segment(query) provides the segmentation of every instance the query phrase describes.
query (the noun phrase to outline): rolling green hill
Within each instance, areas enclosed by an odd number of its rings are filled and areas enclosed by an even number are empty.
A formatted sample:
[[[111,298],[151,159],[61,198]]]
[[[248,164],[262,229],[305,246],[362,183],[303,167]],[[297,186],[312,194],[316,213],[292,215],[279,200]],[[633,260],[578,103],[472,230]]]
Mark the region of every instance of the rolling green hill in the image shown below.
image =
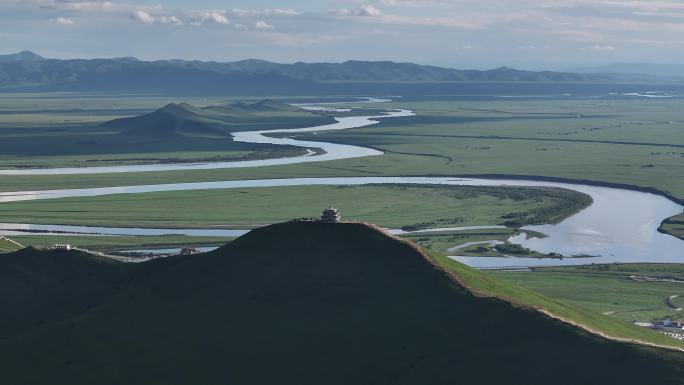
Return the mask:
[[[0,384],[202,384],[225,383],[254,384],[603,384],[684,383],[684,354],[606,340],[589,334],[533,310],[484,295],[488,290],[531,297],[529,292],[453,262],[447,263],[368,225],[291,222],[258,229],[213,252],[189,257],[175,257],[134,265],[124,265],[76,253],[39,252],[34,249],[0,257],[0,296],[13,299],[3,306],[6,332],[0,339]]]
[[[141,136],[160,138],[171,136],[227,136],[232,131],[243,131],[265,129],[297,128],[334,123],[334,118],[306,111],[297,107],[277,101],[267,99],[248,103],[243,102],[229,105],[213,106],[199,108],[186,103],[171,103],[153,112],[133,117],[117,119],[103,123],[102,127],[117,129],[124,135]]]

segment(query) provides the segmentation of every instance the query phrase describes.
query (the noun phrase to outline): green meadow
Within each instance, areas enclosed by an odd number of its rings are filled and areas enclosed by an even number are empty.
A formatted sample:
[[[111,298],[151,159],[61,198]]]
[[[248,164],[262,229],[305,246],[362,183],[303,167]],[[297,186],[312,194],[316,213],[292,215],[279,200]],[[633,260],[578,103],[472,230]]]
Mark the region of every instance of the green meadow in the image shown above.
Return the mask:
[[[184,246],[220,246],[232,240],[230,237],[196,237],[171,235],[159,236],[91,236],[71,235],[67,236],[61,235],[37,235],[26,235],[12,236],[11,239],[24,245],[28,245],[36,247],[48,247],[57,243],[67,243],[73,246],[99,252],[107,252],[128,249],[174,248]]]
[[[60,94],[54,97],[30,95],[6,95],[0,107],[0,140],[2,144],[0,155],[0,168],[37,168],[103,166],[114,165],[230,161],[285,157],[306,154],[306,149],[287,146],[277,146],[234,142],[229,134],[233,131],[313,126],[332,122],[333,118],[303,111],[283,103],[267,101],[250,101],[239,104],[234,100],[190,99],[196,106],[188,104],[170,104],[172,100],[162,98],[134,96],[111,96],[89,97]],[[41,106],[41,110],[35,110],[35,105]],[[134,119],[127,119],[133,116],[141,116]]]
[[[504,241],[515,232],[513,228],[525,225],[557,222],[587,206],[592,200],[586,195],[568,190],[549,188],[513,188],[407,185],[369,185],[365,186],[303,186],[191,191],[115,195],[103,197],[74,198],[5,203],[0,205],[0,217],[11,223],[58,224],[102,226],[177,228],[251,228],[302,217],[318,217],[323,209],[332,203],[341,210],[345,220],[374,223],[384,227],[411,230],[439,227],[452,227],[506,225],[512,227],[505,229],[456,231],[445,234],[416,234],[407,237],[428,248],[443,252],[450,248],[466,242],[494,239]],[[52,235],[15,237],[28,245],[43,246],[55,243],[64,238],[75,245],[101,251],[114,250],[137,245],[141,248],[169,245],[215,245],[217,240],[209,237],[80,237]]]
[[[305,164],[246,169],[175,171],[138,174],[0,177],[0,191],[49,188],[110,186],[120,184],[137,184],[302,176],[391,175],[427,175],[510,174],[582,179],[657,188],[679,197],[684,197],[684,169],[682,165],[684,150],[684,116],[675,100],[532,100],[478,101],[448,100],[444,101],[416,100],[383,104],[383,106],[415,109],[417,117],[385,119],[381,124],[358,129],[299,136],[308,139],[332,141],[377,147],[387,152],[382,156]],[[59,165],[61,155],[52,159]]]
[[[7,253],[16,251],[20,249],[21,247],[16,243],[11,240],[0,237],[0,253]]]
[[[669,219],[664,222],[661,227],[661,231],[678,237],[684,239],[684,214],[680,214]]]
[[[521,273],[515,272],[498,272],[492,273],[498,278],[533,290],[554,299],[603,314],[609,317],[631,322],[638,321],[647,321],[669,317],[676,319],[682,319],[682,313],[667,305],[666,299],[673,295],[684,296],[684,283],[668,282],[652,282],[638,281],[628,278],[632,275],[642,275],[660,277],[667,276],[684,277],[684,265],[676,264],[616,264],[614,265],[595,265],[572,267],[540,268],[532,272]]]
[[[556,222],[590,204],[590,198],[586,195],[566,190],[550,188],[502,188],[456,186],[390,185],[369,185],[365,186],[299,186],[127,194],[93,197],[57,199],[4,203],[0,205],[0,216],[4,221],[14,223],[68,224],[73,225],[176,228],[181,227],[201,227],[248,228],[303,217],[318,217],[324,208],[331,205],[341,209],[345,220],[372,222],[385,227],[417,229],[433,227],[454,227],[484,225],[502,225],[514,219],[516,225],[550,223]]]

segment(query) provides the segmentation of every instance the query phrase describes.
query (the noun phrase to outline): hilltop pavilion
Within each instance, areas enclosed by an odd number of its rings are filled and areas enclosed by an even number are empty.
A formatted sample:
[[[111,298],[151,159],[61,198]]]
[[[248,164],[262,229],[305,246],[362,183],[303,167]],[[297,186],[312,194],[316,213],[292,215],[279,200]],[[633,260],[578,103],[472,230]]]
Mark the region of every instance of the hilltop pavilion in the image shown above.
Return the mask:
[[[323,211],[323,213],[320,219],[321,222],[326,223],[340,223],[341,221],[341,216],[339,210],[333,207],[329,207]]]

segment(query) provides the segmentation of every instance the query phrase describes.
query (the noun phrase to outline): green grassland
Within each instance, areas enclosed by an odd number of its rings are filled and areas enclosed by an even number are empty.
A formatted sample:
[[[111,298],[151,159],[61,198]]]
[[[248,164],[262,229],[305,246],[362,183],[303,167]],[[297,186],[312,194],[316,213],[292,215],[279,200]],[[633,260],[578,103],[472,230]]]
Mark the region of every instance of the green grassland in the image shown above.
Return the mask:
[[[160,163],[228,161],[282,157],[306,154],[306,149],[289,146],[275,146],[234,142],[228,133],[234,131],[312,126],[333,122],[332,118],[304,111],[286,104],[267,100],[247,103],[230,103],[224,100],[222,105],[206,106],[207,100],[199,101],[201,107],[184,104],[171,104],[150,113],[146,108],[156,99],[132,98],[140,103],[133,109],[130,101],[116,99],[114,106],[77,99],[65,105],[49,100],[27,98],[24,103],[10,102],[0,107],[0,140],[2,144],[0,168],[67,167]],[[45,110],[36,111],[26,110],[31,102],[46,102]],[[135,114],[135,118],[125,117]]]
[[[15,243],[3,237],[0,237],[0,253],[4,253],[13,252],[18,250],[22,248],[21,247]]]
[[[540,258],[557,258],[559,255],[540,253],[508,242],[509,237],[519,234],[520,231],[513,228],[504,228],[500,229],[489,229],[454,231],[443,231],[432,233],[401,234],[401,237],[407,239],[428,250],[444,254],[473,257],[499,257],[504,256]],[[545,235],[529,231],[524,231],[528,237],[542,237]],[[488,243],[492,241],[497,241],[504,243],[495,247]],[[470,245],[464,245],[464,243],[488,242],[485,244],[481,243]],[[501,251],[497,248],[503,248]]]
[[[554,296],[534,288],[532,284],[528,284],[528,278],[515,280],[525,273],[493,272],[483,273],[451,259],[438,253],[429,254],[442,266],[455,273],[462,282],[476,292],[486,295],[493,296],[523,305],[545,310],[560,318],[612,337],[628,340],[637,340],[670,346],[684,347],[684,343],[645,328],[639,327],[630,323],[599,311],[600,307],[592,307],[578,301]],[[575,286],[565,288],[570,291],[579,287]],[[595,290],[602,290],[602,286],[596,285]],[[608,298],[604,297],[601,301],[606,302]],[[673,265],[680,269],[682,265]],[[549,286],[554,285],[549,280]],[[576,294],[575,299],[580,297]]]
[[[365,158],[251,169],[199,170],[138,174],[0,177],[0,190],[41,189],[49,188],[109,186],[117,184],[137,184],[305,176],[385,175],[426,175],[503,174],[528,175],[583,179],[658,188],[684,198],[684,170],[681,166],[684,140],[684,114],[679,107],[679,102],[670,100],[535,100],[475,101],[442,101],[411,101],[388,103],[381,106],[412,108],[419,114],[415,117],[385,119],[381,124],[357,129],[300,136],[307,139],[326,140],[377,147],[385,151],[385,155]]]
[[[300,217],[316,217],[326,207],[332,203],[342,211],[345,220],[366,221],[390,228],[401,228],[412,230],[440,227],[456,227],[486,225],[509,225],[510,229],[456,231],[446,234],[416,234],[409,237],[424,246],[444,253],[448,248],[467,242],[493,239],[503,241],[515,233],[513,228],[529,224],[555,223],[589,205],[592,199],[583,194],[568,190],[549,188],[539,188],[401,185],[370,185],[366,186],[305,186],[194,191],[135,194],[4,203],[0,207],[0,219],[12,223],[61,224],[104,226],[183,228],[250,228]],[[146,247],[159,244],[161,239],[165,245],[210,244],[203,240],[163,238],[129,237],[69,237],[63,238],[76,245],[97,250],[112,250],[114,245],[138,245]],[[59,236],[34,237],[28,236],[21,240],[28,245],[40,246],[55,243]],[[484,255],[466,250],[462,255]],[[493,251],[487,255],[498,255]]]
[[[505,224],[514,218],[518,225],[556,222],[588,205],[590,200],[589,196],[568,190],[549,188],[513,188],[454,186],[388,185],[370,185],[366,186],[303,186],[167,192],[58,199],[3,203],[0,207],[0,217],[5,222],[24,223],[63,224],[157,227],[222,227],[245,228],[302,217],[318,217],[323,208],[331,204],[340,208],[345,219],[366,221],[393,228],[409,227],[415,229],[423,228]]]
[[[670,316],[676,319],[684,319],[684,315],[668,306],[665,301],[671,295],[684,295],[684,283],[635,281],[628,278],[631,275],[666,276],[684,277],[684,265],[678,264],[616,264],[614,265],[592,265],[572,267],[540,268],[528,273],[506,272],[492,273],[499,279],[525,287],[557,300],[596,312],[605,314],[609,317],[631,322],[644,321]]]
[[[424,248],[437,252],[446,254],[448,249],[469,242],[477,242],[495,240],[502,241],[506,240],[515,234],[515,230],[510,228],[505,228],[501,229],[472,230],[462,231],[447,231],[435,233],[429,233],[405,234],[400,236],[409,240]],[[474,252],[476,247],[471,248],[459,249],[457,255],[470,256],[481,256],[484,254]],[[486,253],[489,256],[498,256],[494,251]]]
[[[675,216],[669,219],[662,224],[660,230],[664,232],[678,237],[684,240],[684,214],[680,214],[682,215]]]
[[[559,316],[619,338],[635,339],[678,346],[676,341],[587,310],[549,298],[435,254],[428,256],[419,249],[362,224],[327,224],[296,222],[261,228],[213,252],[190,257],[173,257],[140,264],[122,264],[79,253],[26,251],[0,258],[0,295],[9,299],[0,311],[0,358],[5,364],[0,376],[2,384],[68,382],[72,384],[117,384],[138,382],[148,384],[225,383],[258,384],[283,383],[316,384],[418,383],[445,384],[461,383],[512,384],[565,384],[682,383],[684,363],[683,353],[606,340],[540,314],[531,307],[543,307]]]
[[[395,105],[414,109],[417,116],[385,121],[381,124],[360,129],[317,134],[316,139],[371,145],[389,151],[389,156],[406,157],[404,162],[382,163],[382,173],[414,173],[418,167],[425,166],[424,173],[451,174],[510,174],[573,178],[656,187],[678,196],[684,196],[684,116],[677,101],[554,101],[465,102],[461,101],[396,103]],[[379,166],[383,159],[368,159]],[[357,163],[349,160],[338,162],[345,169],[344,163]],[[372,171],[373,167],[364,165],[363,170]]]
[[[107,252],[128,249],[163,248],[171,248],[185,246],[216,246],[224,244],[232,239],[229,237],[198,237],[167,235],[168,236],[83,236],[71,235],[67,236],[63,235],[22,235],[18,236],[13,236],[12,239],[24,245],[38,247],[46,247],[58,243],[67,243],[73,246],[99,252]]]

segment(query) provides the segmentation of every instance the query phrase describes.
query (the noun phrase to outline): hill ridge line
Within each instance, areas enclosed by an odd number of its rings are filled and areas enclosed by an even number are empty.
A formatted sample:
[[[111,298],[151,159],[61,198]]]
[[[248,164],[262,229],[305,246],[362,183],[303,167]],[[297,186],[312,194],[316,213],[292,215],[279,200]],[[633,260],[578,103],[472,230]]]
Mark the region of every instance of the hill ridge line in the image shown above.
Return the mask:
[[[410,247],[416,251],[428,262],[436,268],[442,271],[454,281],[475,296],[485,298],[492,298],[500,300],[522,309],[531,310],[543,315],[549,318],[557,320],[577,328],[590,334],[612,341],[624,343],[664,349],[675,351],[684,352],[684,348],[670,345],[661,344],[635,339],[616,337],[594,329],[568,318],[556,314],[551,311],[539,306],[522,302],[513,298],[497,294],[484,290],[476,288],[469,284],[454,271],[440,264],[421,247],[410,241],[389,233],[380,227],[374,224],[366,222],[342,222],[345,223],[358,223],[380,232],[387,237],[397,241]]]

